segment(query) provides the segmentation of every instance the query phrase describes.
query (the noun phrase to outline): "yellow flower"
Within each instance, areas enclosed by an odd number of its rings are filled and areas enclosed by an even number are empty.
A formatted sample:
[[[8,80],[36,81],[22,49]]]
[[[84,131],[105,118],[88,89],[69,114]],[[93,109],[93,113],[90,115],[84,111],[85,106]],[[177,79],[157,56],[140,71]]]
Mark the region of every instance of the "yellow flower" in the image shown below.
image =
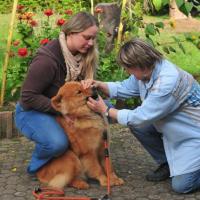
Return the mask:
[[[170,22],[169,20],[169,25],[173,28],[175,29],[176,27],[176,21],[175,20],[171,20]]]
[[[192,35],[191,38],[192,40],[196,40],[198,38],[194,35]]]

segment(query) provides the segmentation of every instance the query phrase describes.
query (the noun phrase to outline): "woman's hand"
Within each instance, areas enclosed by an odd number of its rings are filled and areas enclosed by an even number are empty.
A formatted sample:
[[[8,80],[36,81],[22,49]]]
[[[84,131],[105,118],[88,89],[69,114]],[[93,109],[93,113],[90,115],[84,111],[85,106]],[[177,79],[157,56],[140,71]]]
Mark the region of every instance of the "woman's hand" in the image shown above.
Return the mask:
[[[81,80],[81,84],[83,87],[83,89],[86,89],[92,87],[94,80],[92,79],[88,79],[86,80]]]
[[[100,113],[102,113],[102,114],[106,112],[107,108],[107,106],[103,100],[101,96],[98,95],[98,100],[94,100],[93,98],[89,97],[87,104],[93,111]]]
[[[87,80],[82,80],[81,83],[83,87],[83,89],[86,89],[92,87],[98,87],[99,83],[100,82],[92,79],[85,79]]]
[[[109,96],[109,93],[107,84],[103,82],[91,79],[85,79],[87,80],[83,80],[82,79],[81,84],[84,90],[85,89],[92,87],[95,87],[99,90],[103,92],[106,96]]]

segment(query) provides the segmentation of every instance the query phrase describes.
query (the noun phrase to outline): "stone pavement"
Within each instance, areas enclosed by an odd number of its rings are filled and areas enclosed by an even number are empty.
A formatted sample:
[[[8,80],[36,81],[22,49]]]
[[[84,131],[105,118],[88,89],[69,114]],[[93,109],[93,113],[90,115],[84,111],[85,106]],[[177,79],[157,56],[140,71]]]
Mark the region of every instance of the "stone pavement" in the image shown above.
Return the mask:
[[[145,152],[141,146],[131,134],[128,129],[114,124],[111,129],[111,152],[113,163],[118,175],[125,180],[125,186],[113,187],[111,199],[114,200],[196,200],[200,199],[200,191],[193,194],[185,195],[180,195],[173,192],[170,185],[170,180],[158,183],[147,182],[144,177],[147,172],[155,167],[155,164],[149,155]],[[35,186],[39,185],[38,181],[30,178],[26,172],[26,167],[30,158],[34,144],[23,137],[19,138],[7,139],[0,140],[0,200],[34,200],[34,199],[31,193]],[[66,188],[64,193],[68,196],[81,196],[96,197],[100,198],[106,194],[106,189],[101,187],[96,183],[92,181],[90,189],[84,191],[71,188]]]

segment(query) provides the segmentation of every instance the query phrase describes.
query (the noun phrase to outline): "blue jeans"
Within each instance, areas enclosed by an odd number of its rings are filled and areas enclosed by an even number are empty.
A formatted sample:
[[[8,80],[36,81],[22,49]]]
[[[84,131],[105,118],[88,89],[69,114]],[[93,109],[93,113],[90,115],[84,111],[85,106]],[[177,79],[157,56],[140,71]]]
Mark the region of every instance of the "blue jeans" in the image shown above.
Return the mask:
[[[138,140],[158,164],[162,164],[167,162],[167,159],[165,153],[164,147],[163,145],[162,134],[157,131],[153,125],[149,125],[149,126],[142,127],[140,128],[136,128],[131,126],[129,127],[132,133]]]
[[[172,177],[172,187],[175,192],[180,193],[187,193],[192,192],[198,189],[200,189],[200,170],[198,170],[196,171],[181,175]]]
[[[33,110],[29,110],[27,111],[22,108],[19,103],[16,106],[15,118],[15,122],[16,126],[23,135],[29,139],[35,142],[35,148],[32,154],[31,160],[27,169],[28,173],[33,174],[41,167],[50,160],[54,157],[58,156],[65,152],[68,148],[68,138],[63,129],[56,121],[55,116]]]
[[[131,126],[129,127],[134,136],[136,137],[143,146],[150,154],[153,158],[158,164],[166,163],[167,161],[164,149],[162,138],[162,134],[158,132],[157,131],[153,125],[149,125],[141,128],[135,128]],[[200,170],[198,170],[193,172],[177,176],[172,177],[172,188],[175,192],[180,193],[188,193],[196,190],[200,188]]]

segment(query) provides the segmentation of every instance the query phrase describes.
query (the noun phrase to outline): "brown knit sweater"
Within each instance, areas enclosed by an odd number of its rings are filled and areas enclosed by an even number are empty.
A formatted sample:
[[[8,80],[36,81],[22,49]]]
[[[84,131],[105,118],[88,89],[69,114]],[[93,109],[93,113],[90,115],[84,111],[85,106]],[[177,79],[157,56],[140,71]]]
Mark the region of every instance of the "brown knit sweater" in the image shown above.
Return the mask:
[[[66,68],[64,59],[58,39],[50,41],[46,46],[40,48],[31,63],[29,67],[27,75],[22,87],[20,100],[19,101],[21,105],[25,110],[29,110],[33,109],[38,111],[50,113],[55,114],[56,112],[51,105],[50,98],[56,95],[59,89],[65,82],[66,72]]]

